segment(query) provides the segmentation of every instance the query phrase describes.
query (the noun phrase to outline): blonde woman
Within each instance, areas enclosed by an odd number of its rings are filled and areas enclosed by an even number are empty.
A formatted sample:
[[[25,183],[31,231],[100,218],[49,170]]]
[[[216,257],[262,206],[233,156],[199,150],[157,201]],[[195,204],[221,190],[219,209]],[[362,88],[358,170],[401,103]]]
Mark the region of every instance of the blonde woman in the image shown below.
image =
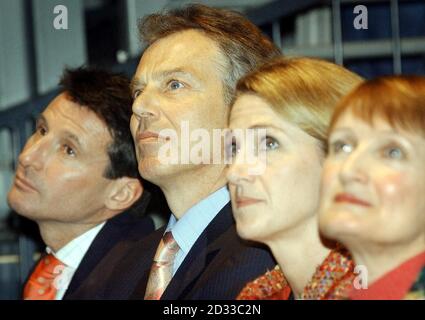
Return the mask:
[[[329,62],[316,59],[304,58],[287,59],[282,57],[266,64],[240,80],[237,87],[237,98],[231,110],[230,129],[235,132],[239,129],[251,129],[258,134],[266,132],[255,161],[247,161],[247,155],[253,148],[246,143],[249,139],[239,139],[235,134],[228,148],[233,158],[227,174],[238,234],[243,238],[263,243],[270,248],[280,267],[247,285],[239,295],[238,299],[288,299],[290,290],[295,298],[315,299],[342,298],[347,284],[351,284],[353,265],[347,253],[342,249],[323,242],[319,235],[317,215],[319,200],[320,178],[326,150],[326,136],[331,116],[338,101],[363,79],[344,68]],[[259,175],[256,168],[265,168]]]

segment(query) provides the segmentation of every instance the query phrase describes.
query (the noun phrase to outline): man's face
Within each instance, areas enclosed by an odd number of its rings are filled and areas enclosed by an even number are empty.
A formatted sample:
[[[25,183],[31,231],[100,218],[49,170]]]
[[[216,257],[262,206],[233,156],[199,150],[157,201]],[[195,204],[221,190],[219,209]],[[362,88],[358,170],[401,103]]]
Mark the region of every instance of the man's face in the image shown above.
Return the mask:
[[[133,95],[135,99],[133,105],[133,115],[131,121],[131,130],[135,142],[137,158],[139,163],[139,171],[144,178],[158,184],[165,179],[174,179],[180,174],[190,172],[196,174],[196,169],[208,164],[183,163],[179,160],[178,164],[165,164],[161,161],[160,148],[167,143],[179,151],[179,158],[188,154],[199,141],[190,140],[181,135],[181,131],[186,125],[191,135],[197,129],[205,129],[212,138],[212,129],[222,129],[227,127],[228,115],[228,106],[224,103],[223,90],[223,79],[225,60],[216,43],[201,32],[193,30],[187,30],[169,36],[157,41],[147,49],[141,60],[133,80]],[[164,129],[172,130],[177,134],[178,142],[163,139],[157,135]]]
[[[65,94],[61,94],[52,101],[38,119],[35,133],[30,137],[19,157],[15,179],[8,196],[8,200],[10,207],[20,214],[38,222],[45,221],[53,221],[86,224],[103,221],[100,214],[104,208],[104,203],[107,187],[111,180],[104,178],[103,174],[109,163],[107,152],[107,147],[111,141],[111,137],[105,124],[99,119],[95,113],[68,100]]]

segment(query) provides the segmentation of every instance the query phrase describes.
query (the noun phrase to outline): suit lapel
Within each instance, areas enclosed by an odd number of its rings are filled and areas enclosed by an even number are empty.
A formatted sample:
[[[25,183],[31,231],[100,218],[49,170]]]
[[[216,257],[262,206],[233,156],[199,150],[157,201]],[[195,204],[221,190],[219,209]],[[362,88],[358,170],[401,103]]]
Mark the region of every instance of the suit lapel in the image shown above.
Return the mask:
[[[191,249],[169,284],[160,300],[175,300],[187,294],[193,286],[196,281],[214,258],[219,253],[220,249],[218,248],[214,248],[214,241],[234,224],[230,203],[228,203],[217,215],[211,222],[197,240]]]
[[[112,223],[108,221],[96,237],[81,262],[75,273],[67,290],[66,294],[72,294],[73,291],[79,287],[98,263],[102,258],[111,248],[116,241],[116,240],[120,238],[120,232],[125,230],[118,228]]]
[[[138,229],[134,231],[139,235],[147,234],[151,233],[154,229],[153,221],[149,218],[143,218],[134,214],[130,211],[126,211],[107,221],[93,241],[72,278],[64,297],[71,295],[80,287],[99,263],[120,240],[131,235],[130,231],[136,224]],[[144,197],[141,202],[143,206],[142,210],[145,210],[146,206],[149,201],[150,194],[144,192]],[[140,216],[145,212],[138,212]]]
[[[129,253],[128,257],[133,257],[128,263],[124,262],[121,266],[120,270],[124,270],[124,273],[131,269],[136,270],[137,279],[131,280],[138,285],[130,292],[123,295],[125,299],[139,299],[137,300],[144,299],[145,293],[150,271],[157,248],[162,237],[166,227],[162,227],[147,237],[136,247],[136,251]],[[122,277],[116,277],[116,279],[121,283],[127,282],[127,280],[123,281]],[[134,266],[135,262],[133,259],[135,258],[138,265]],[[113,288],[115,292],[117,288]]]

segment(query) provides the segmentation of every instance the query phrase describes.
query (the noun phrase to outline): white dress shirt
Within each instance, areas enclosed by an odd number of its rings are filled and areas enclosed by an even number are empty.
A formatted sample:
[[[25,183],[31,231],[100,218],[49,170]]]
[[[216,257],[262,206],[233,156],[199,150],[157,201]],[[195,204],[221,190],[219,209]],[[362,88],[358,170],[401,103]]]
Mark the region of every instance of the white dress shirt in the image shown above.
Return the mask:
[[[165,232],[172,230],[171,231],[173,236],[179,246],[179,250],[175,258],[173,268],[173,277],[176,272],[183,261],[196,241],[212,220],[230,200],[230,195],[227,186],[225,186],[213,193],[189,209],[178,221],[172,213]]]
[[[65,265],[65,266],[61,274],[55,282],[57,289],[55,300],[62,300],[63,297],[70,283],[75,272],[79,266],[83,258],[97,235],[105,224],[107,222],[103,222],[84,233],[71,241],[55,253],[51,248],[47,247],[46,250],[47,254],[52,254]]]

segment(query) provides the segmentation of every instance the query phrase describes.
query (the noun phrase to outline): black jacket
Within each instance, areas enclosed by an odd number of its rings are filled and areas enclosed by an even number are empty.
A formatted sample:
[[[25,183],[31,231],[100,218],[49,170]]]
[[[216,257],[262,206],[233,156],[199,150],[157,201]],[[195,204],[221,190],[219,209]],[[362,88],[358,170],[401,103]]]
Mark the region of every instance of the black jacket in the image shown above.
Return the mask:
[[[276,263],[268,250],[244,241],[238,237],[229,202],[215,217],[197,240],[172,279],[161,299],[173,300],[190,299],[234,299],[246,283],[274,267]],[[143,299],[153,258],[164,231],[164,227],[142,239],[132,241],[120,242],[96,268],[84,284],[68,298],[76,299]]]

